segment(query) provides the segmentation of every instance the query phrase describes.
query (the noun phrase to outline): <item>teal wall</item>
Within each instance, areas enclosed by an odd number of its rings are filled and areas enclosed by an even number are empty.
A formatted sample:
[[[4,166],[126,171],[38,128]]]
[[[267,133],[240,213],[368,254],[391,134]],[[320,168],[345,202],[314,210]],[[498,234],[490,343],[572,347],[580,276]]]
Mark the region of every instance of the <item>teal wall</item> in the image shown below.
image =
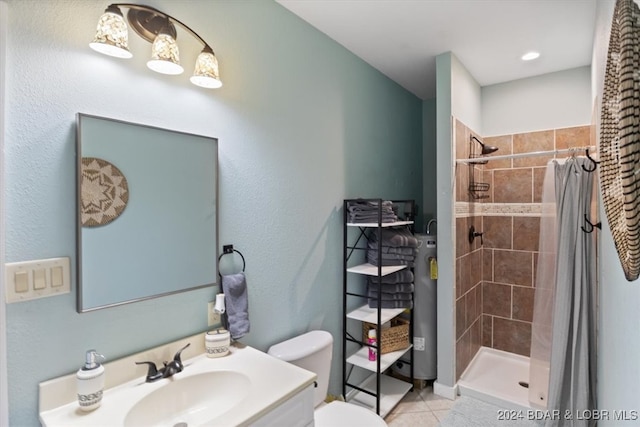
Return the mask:
[[[456,60],[452,53],[448,52],[436,56],[436,141],[437,177],[436,186],[437,196],[438,242],[438,281],[437,304],[437,381],[434,387],[441,393],[440,386],[449,389],[450,397],[453,397],[455,357],[454,315],[455,275],[455,268],[453,208],[453,184],[452,127],[451,123],[452,107],[452,62]]]
[[[5,186],[4,155],[5,105],[5,74],[6,50],[7,28],[7,5],[4,1],[0,1],[0,294],[4,292],[4,281],[5,237],[4,206],[5,206],[4,191]],[[5,301],[0,298],[0,425],[8,425],[8,391],[7,374],[6,307]]]
[[[276,3],[264,1],[206,1],[156,0],[147,2],[187,23],[212,45],[220,61],[224,88],[210,92],[191,85],[186,75],[170,78],[146,70],[147,45],[131,35],[131,50],[139,54],[127,62],[98,55],[88,48],[98,18],[109,2],[80,0],[9,0],[8,9],[5,166],[6,178],[6,262],[68,255],[75,266],[75,114],[81,112],[219,138],[219,245],[233,243],[246,257],[252,331],[243,341],[262,350],[278,341],[312,328],[324,328],[339,339],[341,305],[342,199],[355,197],[414,198],[422,206],[422,102]],[[85,349],[96,348],[111,360],[206,329],[206,303],[212,299],[216,289],[205,289],[84,314],[75,312],[75,293],[7,306],[7,324],[10,424],[14,426],[38,426],[38,382],[76,371],[82,362]],[[336,343],[330,391],[339,393],[340,345]],[[187,49],[188,37],[181,37],[181,56],[188,74],[198,49]],[[72,291],[76,291],[76,279],[72,276]]]
[[[460,120],[476,132],[481,133],[482,118],[481,109],[481,88],[465,67],[451,51],[436,56],[436,70],[437,88],[436,106],[437,162],[436,174],[437,178],[438,258],[438,274],[437,313],[438,329],[437,345],[438,365],[438,377],[435,386],[437,391],[450,398],[454,398],[455,370],[455,272],[455,264],[454,183],[454,171],[452,117]]]
[[[437,143],[436,120],[436,98],[423,101],[422,107],[423,145],[422,170],[423,170],[423,208],[420,210],[422,222],[416,227],[421,232],[425,232],[429,220],[437,218],[437,197],[436,186],[437,166],[436,151]],[[433,228],[430,230],[432,234],[438,228]]]

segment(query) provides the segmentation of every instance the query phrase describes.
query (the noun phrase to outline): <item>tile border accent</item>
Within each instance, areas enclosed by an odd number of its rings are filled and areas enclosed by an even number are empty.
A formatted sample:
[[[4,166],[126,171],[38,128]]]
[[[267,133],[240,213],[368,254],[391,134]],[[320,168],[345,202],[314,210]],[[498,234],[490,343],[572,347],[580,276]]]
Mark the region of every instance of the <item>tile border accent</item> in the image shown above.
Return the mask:
[[[486,203],[464,202],[455,202],[455,217],[460,218],[491,215],[489,216],[532,216],[537,217],[542,216],[543,203]]]

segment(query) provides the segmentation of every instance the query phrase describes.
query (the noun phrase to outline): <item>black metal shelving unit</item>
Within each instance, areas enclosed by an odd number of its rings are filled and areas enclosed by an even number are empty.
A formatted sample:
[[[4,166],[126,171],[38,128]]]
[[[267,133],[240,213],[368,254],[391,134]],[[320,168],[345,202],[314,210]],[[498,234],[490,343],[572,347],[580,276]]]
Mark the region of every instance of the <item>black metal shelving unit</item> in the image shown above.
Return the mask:
[[[377,278],[378,284],[382,283],[382,277],[410,267],[406,265],[382,266],[382,229],[402,227],[414,232],[415,201],[411,200],[400,200],[392,201],[393,205],[404,207],[404,220],[391,223],[383,222],[382,207],[383,199],[344,199],[343,242],[343,332],[342,336],[343,386],[342,393],[347,401],[355,401],[359,404],[369,408],[382,417],[386,416],[406,394],[413,389],[414,378],[413,329],[413,309],[390,309],[382,308],[381,292],[378,292],[377,308],[369,308],[367,291],[353,289],[355,285],[350,286],[357,276],[368,276]],[[409,344],[408,348],[381,355],[382,324],[408,312],[409,323]],[[375,323],[378,337],[375,347],[378,355],[375,362],[369,361],[367,357],[370,345],[360,338],[349,333],[348,321]],[[378,203],[378,221],[370,223],[349,223],[348,203],[361,202]],[[383,373],[408,352],[409,353],[410,383]],[[377,266],[366,262],[355,265],[351,256],[357,253],[366,253],[368,241],[372,238],[374,232],[376,237],[378,253]],[[351,309],[350,299],[364,299],[364,305]],[[354,371],[358,371],[364,380],[353,381]]]

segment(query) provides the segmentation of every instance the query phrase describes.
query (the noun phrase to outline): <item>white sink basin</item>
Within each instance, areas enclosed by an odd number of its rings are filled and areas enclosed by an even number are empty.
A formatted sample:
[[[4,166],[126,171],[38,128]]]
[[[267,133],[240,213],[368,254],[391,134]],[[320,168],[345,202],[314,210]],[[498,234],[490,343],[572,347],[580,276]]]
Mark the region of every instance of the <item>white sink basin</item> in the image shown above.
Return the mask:
[[[124,427],[155,426],[187,426],[202,425],[230,410],[249,394],[251,382],[246,375],[232,371],[214,371],[177,379],[148,394],[131,408],[124,421]]]
[[[200,354],[184,361],[184,370],[170,378],[166,378],[147,384],[144,376],[134,375],[128,380],[106,388],[99,408],[90,412],[80,410],[77,402],[75,373],[40,384],[40,419],[43,427],[150,426],[192,427],[201,426],[243,426],[266,425],[261,421],[296,396],[304,394],[310,399],[302,407],[306,414],[313,420],[313,384],[317,377],[314,373],[296,367],[248,346],[232,346],[229,356],[208,359],[204,352],[204,339],[199,335],[192,337],[191,341],[202,340]],[[140,369],[134,362],[151,358],[138,354],[105,365],[105,375],[107,379],[116,377],[124,369]],[[180,348],[184,342],[172,344],[170,349]],[[281,427],[281,421],[268,424]],[[305,417],[299,417],[303,421],[307,422]]]

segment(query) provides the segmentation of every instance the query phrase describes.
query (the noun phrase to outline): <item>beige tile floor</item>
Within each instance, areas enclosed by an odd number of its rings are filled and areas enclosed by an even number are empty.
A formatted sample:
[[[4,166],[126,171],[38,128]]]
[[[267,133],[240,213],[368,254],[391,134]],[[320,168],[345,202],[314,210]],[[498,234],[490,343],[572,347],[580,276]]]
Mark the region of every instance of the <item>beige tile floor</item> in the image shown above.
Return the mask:
[[[385,419],[389,427],[436,427],[442,419],[446,416],[453,405],[454,401],[433,394],[433,388],[431,384],[422,389],[415,389],[407,394]]]

